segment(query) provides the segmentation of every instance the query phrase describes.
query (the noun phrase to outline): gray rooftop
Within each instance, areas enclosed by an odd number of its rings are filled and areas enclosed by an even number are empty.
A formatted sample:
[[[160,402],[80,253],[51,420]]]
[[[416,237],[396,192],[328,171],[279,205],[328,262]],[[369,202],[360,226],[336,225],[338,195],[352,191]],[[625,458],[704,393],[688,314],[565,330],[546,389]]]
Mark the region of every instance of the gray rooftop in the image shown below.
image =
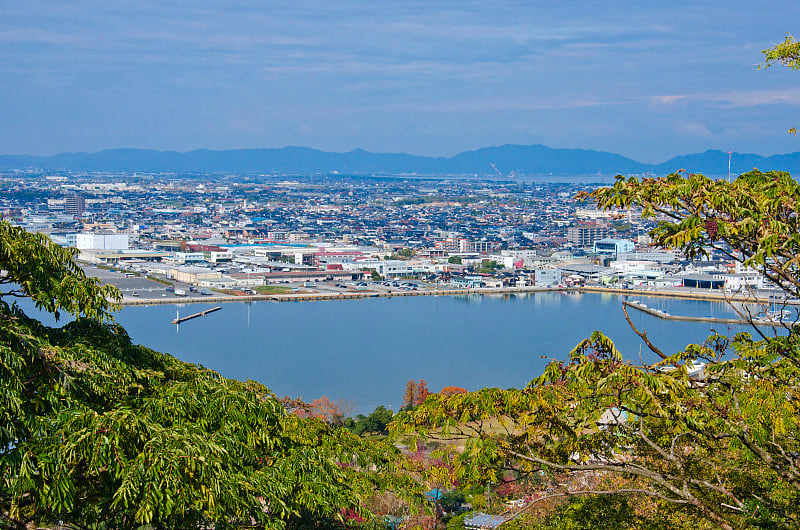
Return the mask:
[[[498,527],[512,518],[514,516],[506,515],[491,515],[480,512],[465,518],[464,523],[467,528],[476,529],[493,529]]]

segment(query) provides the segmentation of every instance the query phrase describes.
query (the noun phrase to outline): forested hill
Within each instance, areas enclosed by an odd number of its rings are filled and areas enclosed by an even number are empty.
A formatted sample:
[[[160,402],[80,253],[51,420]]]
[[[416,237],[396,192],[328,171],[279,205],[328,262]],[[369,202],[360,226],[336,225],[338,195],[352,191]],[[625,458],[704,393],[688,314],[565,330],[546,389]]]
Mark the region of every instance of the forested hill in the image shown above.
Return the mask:
[[[0,155],[0,169],[40,168],[50,170],[189,172],[280,172],[292,173],[333,172],[362,174],[474,175],[491,178],[512,175],[546,175],[563,176],[633,174],[663,175],[681,169],[713,176],[728,175],[728,153],[716,150],[679,156],[659,164],[646,164],[610,152],[579,149],[555,149],[540,145],[504,145],[463,152],[448,158],[419,156],[402,153],[373,153],[358,149],[344,153],[327,152],[305,147],[290,147],[265,149],[199,150],[184,152],[137,149],[116,149],[90,153],[63,153],[51,156]],[[731,171],[735,175],[757,168],[761,170],[782,170],[796,174],[800,172],[800,152],[764,157],[760,155],[733,153]]]

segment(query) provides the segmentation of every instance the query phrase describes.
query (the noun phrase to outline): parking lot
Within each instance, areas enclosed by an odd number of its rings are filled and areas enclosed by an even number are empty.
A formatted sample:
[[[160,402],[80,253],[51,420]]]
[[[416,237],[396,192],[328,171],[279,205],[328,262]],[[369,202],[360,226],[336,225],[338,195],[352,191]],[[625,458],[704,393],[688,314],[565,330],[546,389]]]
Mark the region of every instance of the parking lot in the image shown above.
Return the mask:
[[[88,277],[97,278],[103,283],[115,286],[122,292],[123,300],[149,300],[175,297],[174,292],[167,291],[168,285],[123,271],[102,268],[89,265],[82,265],[82,268]],[[183,290],[186,294],[185,298],[200,298],[204,297],[198,292],[193,292],[190,286],[175,282],[172,286],[178,291]]]
[[[124,270],[110,269],[85,264],[81,266],[88,277],[98,278],[102,283],[116,286],[123,294],[123,301],[140,302],[179,298],[184,299],[201,299],[212,292],[207,289],[200,289],[173,281],[169,285],[140,276]],[[370,281],[348,281],[290,282],[270,285],[285,287],[287,292],[306,293],[341,294],[360,292],[391,293],[406,291],[426,291],[436,289],[434,285],[419,281],[406,280]],[[244,294],[256,294],[256,287],[236,289]],[[181,295],[176,295],[175,291],[186,293]]]
[[[363,281],[335,282],[331,281],[319,282],[314,282],[313,287],[302,284],[298,284],[299,288],[309,291],[314,291],[326,293],[331,292],[337,293],[342,292],[364,291],[375,292],[395,292],[405,290],[427,290],[433,288],[431,285],[416,281],[373,281]]]

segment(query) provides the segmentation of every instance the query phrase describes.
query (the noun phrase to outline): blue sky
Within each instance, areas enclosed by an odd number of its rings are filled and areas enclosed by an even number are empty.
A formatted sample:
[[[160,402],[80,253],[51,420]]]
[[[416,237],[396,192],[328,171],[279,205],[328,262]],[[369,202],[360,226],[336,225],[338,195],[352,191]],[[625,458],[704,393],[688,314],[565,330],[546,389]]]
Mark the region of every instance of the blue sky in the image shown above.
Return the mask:
[[[510,143],[603,149],[648,162],[659,162],[675,155],[712,148],[767,154],[800,151],[800,138],[786,135],[787,128],[800,124],[800,73],[777,67],[758,71],[762,51],[794,30],[800,38],[800,1],[594,2],[430,0],[383,1],[157,0],[0,0],[0,153],[39,154],[130,147],[180,150],[303,145],[333,151],[364,150],[448,156],[472,148]]]

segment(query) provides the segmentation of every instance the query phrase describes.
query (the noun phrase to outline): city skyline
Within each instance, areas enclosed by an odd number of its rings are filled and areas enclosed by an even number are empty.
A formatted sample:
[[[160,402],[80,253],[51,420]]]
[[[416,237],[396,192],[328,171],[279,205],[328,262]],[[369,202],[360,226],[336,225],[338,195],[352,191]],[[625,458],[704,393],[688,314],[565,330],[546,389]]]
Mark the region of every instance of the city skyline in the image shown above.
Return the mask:
[[[622,2],[601,8],[586,2],[544,7],[512,2],[499,7],[467,2],[435,2],[377,5],[358,3],[348,6],[311,2],[287,7],[239,1],[222,7],[207,3],[135,4],[82,1],[62,5],[50,2],[1,5],[0,71],[5,118],[0,126],[1,152],[38,155],[128,147],[175,150],[281,147],[295,144],[338,153],[360,148],[373,152],[405,152],[417,155],[448,156],[471,149],[508,143],[605,150],[653,164],[677,155],[716,149],[767,155],[800,151],[800,142],[785,131],[800,121],[800,92],[790,72],[778,67],[759,71],[762,50],[782,40],[791,28],[782,23],[800,15],[800,7],[790,2],[771,2],[759,8],[720,2],[672,4],[669,8]]]

